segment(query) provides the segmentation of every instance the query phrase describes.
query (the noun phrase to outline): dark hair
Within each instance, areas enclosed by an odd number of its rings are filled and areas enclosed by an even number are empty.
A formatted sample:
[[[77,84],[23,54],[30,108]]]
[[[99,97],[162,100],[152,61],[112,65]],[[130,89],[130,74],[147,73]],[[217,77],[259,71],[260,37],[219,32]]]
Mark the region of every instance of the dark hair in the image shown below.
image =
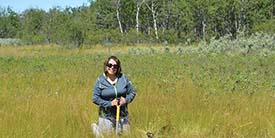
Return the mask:
[[[121,68],[121,64],[119,59],[115,56],[111,56],[107,58],[104,63],[104,72],[107,76],[107,72],[106,67],[110,60],[112,59],[116,62],[118,66],[116,74],[116,76],[120,76],[121,74],[122,69]]]

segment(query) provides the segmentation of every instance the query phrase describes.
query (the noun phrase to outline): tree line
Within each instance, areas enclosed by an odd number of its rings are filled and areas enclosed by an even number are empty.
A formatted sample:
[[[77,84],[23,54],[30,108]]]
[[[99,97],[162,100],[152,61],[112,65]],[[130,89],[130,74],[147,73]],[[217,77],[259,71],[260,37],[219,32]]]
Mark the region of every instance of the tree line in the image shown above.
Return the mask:
[[[63,9],[59,7],[53,7],[47,11],[36,8],[31,8],[19,13],[15,12],[11,7],[0,7],[0,38],[17,38],[29,44],[55,44],[73,47],[80,47],[84,45],[105,44],[109,44],[113,43],[118,44],[125,44],[148,43],[150,42],[175,44],[184,43],[191,43],[203,40],[208,41],[213,38],[218,39],[228,34],[233,39],[237,38],[240,32],[250,35],[256,32],[260,31],[268,33],[274,33],[275,23],[274,17],[275,13],[275,0],[181,0],[98,0],[96,1],[90,0],[88,5],[84,5],[79,7],[67,7]]]

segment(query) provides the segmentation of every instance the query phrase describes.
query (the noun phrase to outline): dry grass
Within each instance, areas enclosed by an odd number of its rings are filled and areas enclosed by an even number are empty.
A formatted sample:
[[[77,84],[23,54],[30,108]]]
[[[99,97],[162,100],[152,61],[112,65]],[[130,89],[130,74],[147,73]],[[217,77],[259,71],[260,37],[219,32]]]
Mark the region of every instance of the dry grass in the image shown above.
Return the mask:
[[[228,92],[213,93],[196,85],[190,77],[189,66],[184,66],[182,63],[196,57],[183,57],[179,55],[163,54],[137,56],[126,53],[129,47],[113,47],[110,53],[116,53],[122,61],[123,71],[129,76],[137,91],[136,99],[129,105],[131,124],[131,133],[123,135],[123,137],[146,137],[146,133],[150,132],[155,137],[176,137],[180,138],[185,137],[250,137],[274,137],[275,132],[274,127],[275,102],[273,91],[260,91],[251,96],[241,92],[227,93]],[[93,137],[90,127],[90,124],[97,121],[97,108],[91,101],[92,88],[97,77],[101,72],[102,64],[108,54],[105,48],[97,47],[93,49],[84,49],[80,52],[76,50],[58,50],[58,48],[50,46],[40,46],[36,47],[0,47],[0,131],[0,137]]]

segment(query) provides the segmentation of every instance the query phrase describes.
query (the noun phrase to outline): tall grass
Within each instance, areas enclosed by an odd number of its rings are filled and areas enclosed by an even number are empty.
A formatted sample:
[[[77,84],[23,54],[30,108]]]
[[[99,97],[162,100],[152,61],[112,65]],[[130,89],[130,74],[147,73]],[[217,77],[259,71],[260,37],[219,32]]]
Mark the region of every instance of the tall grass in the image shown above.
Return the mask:
[[[258,75],[240,79],[237,85],[230,82],[236,82],[236,72],[249,76],[248,65],[244,64],[247,60],[240,55],[225,57],[221,54],[206,56],[202,57],[195,54],[175,54],[170,51],[162,53],[151,52],[143,54],[134,49],[125,48],[121,51],[114,48],[109,53],[99,48],[83,50],[62,50],[50,47],[30,48],[24,48],[0,47],[0,137],[94,137],[91,130],[91,123],[96,122],[98,116],[97,107],[91,101],[92,90],[95,80],[102,72],[104,59],[111,54],[115,54],[122,60],[122,69],[130,78],[137,92],[136,99],[129,105],[131,125],[131,133],[123,135],[123,137],[146,137],[146,133],[150,132],[156,137],[246,137],[274,137],[275,131],[274,126],[275,116],[275,95],[273,87],[274,78],[270,75],[274,74],[274,56],[270,55],[267,59],[260,63],[261,57],[253,56],[254,60],[249,60],[249,67],[254,67]],[[257,88],[252,94],[242,89],[243,85],[250,89]],[[258,84],[265,84],[259,88],[255,83],[246,83],[245,79],[251,82],[258,80]],[[219,72],[219,66],[225,69]],[[233,86],[237,87],[232,91],[230,90]],[[11,53],[4,53],[5,49]],[[225,86],[224,80],[229,82]],[[38,51],[35,55],[32,51]]]

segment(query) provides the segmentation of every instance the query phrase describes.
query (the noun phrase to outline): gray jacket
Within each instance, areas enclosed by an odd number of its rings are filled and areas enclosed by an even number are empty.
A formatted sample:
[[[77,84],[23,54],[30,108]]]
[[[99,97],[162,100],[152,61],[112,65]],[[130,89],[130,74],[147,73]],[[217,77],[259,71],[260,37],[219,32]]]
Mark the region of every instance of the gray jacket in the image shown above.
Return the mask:
[[[115,85],[113,85],[109,82],[108,82],[105,74],[103,72],[103,75],[99,76],[94,86],[93,96],[92,98],[93,102],[97,105],[99,105],[99,117],[102,117],[113,120],[115,118],[116,114],[116,106],[111,106],[111,101],[116,98],[123,97],[126,99],[126,104],[120,106],[120,116],[128,118],[128,113],[127,106],[134,98],[136,94],[128,78],[128,77],[123,74],[119,75],[118,79]]]

